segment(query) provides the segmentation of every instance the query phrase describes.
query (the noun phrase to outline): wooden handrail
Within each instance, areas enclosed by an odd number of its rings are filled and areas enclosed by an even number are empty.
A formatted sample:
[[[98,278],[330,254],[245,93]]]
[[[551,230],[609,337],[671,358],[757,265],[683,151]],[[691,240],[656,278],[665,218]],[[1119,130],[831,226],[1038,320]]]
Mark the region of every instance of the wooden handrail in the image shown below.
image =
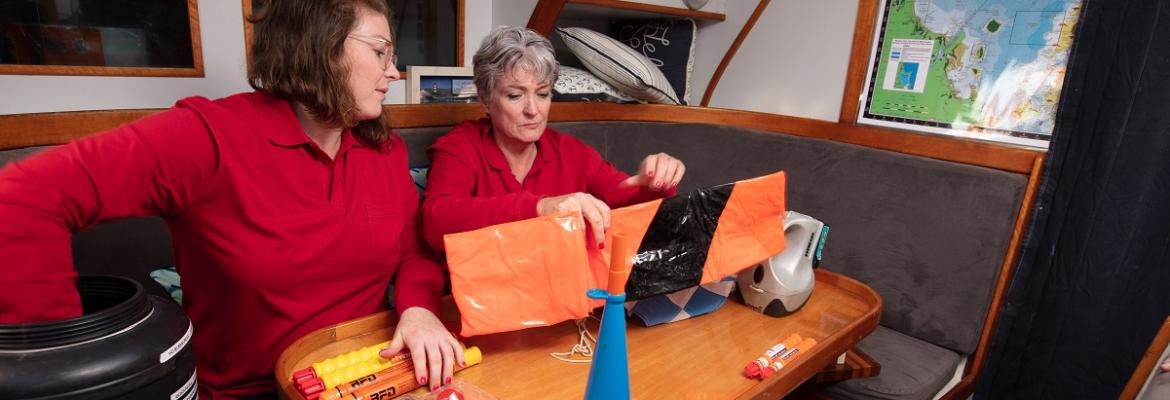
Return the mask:
[[[793,135],[826,139],[873,148],[1002,170],[1022,174],[1031,174],[1036,167],[1035,160],[1042,152],[996,144],[868,126],[838,124],[826,121],[756,112],[725,109],[648,104],[570,103],[553,103],[550,115],[551,122],[580,121],[628,121],[690,123],[732,126]],[[156,109],[71,112],[0,116],[0,150],[63,143],[137,119],[162,110]],[[395,128],[450,126],[462,121],[483,116],[483,107],[478,104],[428,104],[424,105],[390,105],[385,107]]]

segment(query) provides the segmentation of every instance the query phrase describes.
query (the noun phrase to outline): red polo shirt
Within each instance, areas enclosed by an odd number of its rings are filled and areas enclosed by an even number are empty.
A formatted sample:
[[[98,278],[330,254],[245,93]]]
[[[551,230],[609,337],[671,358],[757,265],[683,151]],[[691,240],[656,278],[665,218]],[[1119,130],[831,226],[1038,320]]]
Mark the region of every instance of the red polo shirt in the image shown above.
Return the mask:
[[[409,175],[405,146],[397,137],[380,147],[366,147],[346,130],[335,158],[331,159],[304,133],[288,104],[256,91],[213,101],[202,98],[183,99],[172,109],[95,136],[88,137],[12,165],[0,172],[0,254],[4,255],[4,273],[0,275],[0,322],[29,322],[68,318],[80,314],[70,247],[70,232],[107,220],[134,215],[161,215],[169,226],[184,293],[184,306],[194,325],[194,342],[202,398],[232,397],[275,390],[273,372],[277,357],[292,341],[316,329],[385,309],[387,281],[397,273],[395,296],[400,311],[418,305],[437,313],[443,282],[442,267],[420,247],[415,225],[418,197]]]
[[[578,192],[589,193],[614,208],[638,203],[672,195],[676,191],[656,192],[642,186],[622,188],[618,185],[629,176],[603,159],[598,152],[575,137],[546,128],[537,142],[537,156],[522,185],[513,175],[503,153],[493,139],[491,121],[487,118],[474,121],[465,121],[435,142],[428,151],[431,164],[428,174],[423,206],[423,236],[434,249],[444,249],[442,238],[445,234],[463,232],[497,224],[537,217],[536,205],[542,197],[563,195]]]

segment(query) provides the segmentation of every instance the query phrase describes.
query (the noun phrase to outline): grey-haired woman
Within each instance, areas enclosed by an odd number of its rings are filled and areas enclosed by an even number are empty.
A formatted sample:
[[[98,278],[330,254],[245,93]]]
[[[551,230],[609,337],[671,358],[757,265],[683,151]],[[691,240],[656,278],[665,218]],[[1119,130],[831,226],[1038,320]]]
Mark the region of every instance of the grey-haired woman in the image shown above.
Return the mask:
[[[686,169],[681,161],[664,153],[646,156],[634,177],[627,175],[603,159],[598,152],[574,137],[547,127],[552,88],[557,76],[558,66],[551,43],[545,37],[525,28],[501,26],[490,33],[474,56],[475,84],[488,117],[462,123],[437,141],[427,152],[431,163],[422,211],[424,237],[434,249],[444,250],[441,236],[507,222],[574,211],[582,212],[592,232],[590,242],[603,247],[604,230],[609,227],[609,209],[673,195]]]

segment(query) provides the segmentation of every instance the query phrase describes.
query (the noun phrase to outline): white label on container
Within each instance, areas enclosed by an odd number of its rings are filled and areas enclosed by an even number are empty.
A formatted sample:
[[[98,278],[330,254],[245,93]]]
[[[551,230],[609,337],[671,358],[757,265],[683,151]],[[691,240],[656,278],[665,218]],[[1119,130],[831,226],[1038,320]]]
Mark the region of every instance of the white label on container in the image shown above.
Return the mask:
[[[159,359],[160,364],[166,362],[172,358],[182,350],[190,340],[193,334],[193,327],[190,322],[187,331],[178,341],[165,351],[160,354]]]
[[[192,371],[192,375],[183,386],[170,395],[170,400],[177,400],[181,398],[185,400],[194,399],[198,399],[198,390],[195,388],[197,371]]]

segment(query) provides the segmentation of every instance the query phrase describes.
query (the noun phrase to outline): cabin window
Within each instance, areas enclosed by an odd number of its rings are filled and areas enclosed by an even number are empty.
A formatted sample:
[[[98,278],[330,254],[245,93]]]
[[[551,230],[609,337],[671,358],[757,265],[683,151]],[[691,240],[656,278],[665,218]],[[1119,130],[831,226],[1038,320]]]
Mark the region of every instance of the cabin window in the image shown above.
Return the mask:
[[[0,74],[75,75],[141,76],[203,76],[196,2],[179,0],[1,0],[0,5]]]
[[[385,0],[394,14],[392,23],[398,55],[398,69],[405,72],[407,66],[463,66],[464,0]],[[261,11],[269,0],[244,0],[244,10],[245,16]],[[250,55],[252,33],[251,24],[245,20],[245,33],[248,51]]]

